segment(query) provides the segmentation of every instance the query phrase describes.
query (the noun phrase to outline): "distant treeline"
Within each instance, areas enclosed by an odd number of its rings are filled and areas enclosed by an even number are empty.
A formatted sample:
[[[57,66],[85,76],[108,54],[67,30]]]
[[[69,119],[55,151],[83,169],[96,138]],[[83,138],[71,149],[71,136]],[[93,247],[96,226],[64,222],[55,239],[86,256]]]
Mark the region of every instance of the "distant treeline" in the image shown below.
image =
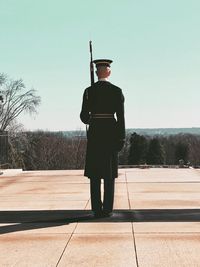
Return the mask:
[[[178,165],[183,164],[193,166],[200,166],[200,135],[185,134],[181,134],[165,136],[160,135],[154,136],[150,136],[140,135],[136,133],[131,133],[127,138],[125,146],[123,150],[120,154],[120,164],[137,165],[145,164],[154,165]]]
[[[159,135],[165,136],[181,134],[187,134],[200,135],[200,128],[198,127],[194,127],[190,128],[142,128],[128,129],[126,130],[127,134],[132,134],[130,133],[136,132],[137,134],[144,135],[152,136]]]
[[[80,169],[84,168],[85,157],[87,140],[86,140],[84,132],[77,132],[76,135],[67,136],[62,132],[44,132],[38,131],[36,132],[23,132],[12,134],[9,138],[9,166],[13,168],[22,168],[25,170],[36,170],[59,169]],[[179,134],[166,136],[158,135],[153,136],[143,135],[142,135],[135,132],[127,134],[125,145],[123,149],[119,154],[119,165],[139,165],[143,164],[158,165],[170,165],[185,164],[193,166],[200,166],[200,135],[184,134]]]
[[[151,136],[153,137],[154,136],[160,135],[165,136],[181,134],[187,134],[200,135],[200,128],[198,127],[194,127],[190,128],[130,128],[126,129],[126,134],[129,135],[133,133],[134,132],[140,135]],[[79,135],[77,134],[85,135],[85,132],[83,131],[62,131],[62,133],[66,136],[71,137]],[[56,133],[55,131],[54,133]]]

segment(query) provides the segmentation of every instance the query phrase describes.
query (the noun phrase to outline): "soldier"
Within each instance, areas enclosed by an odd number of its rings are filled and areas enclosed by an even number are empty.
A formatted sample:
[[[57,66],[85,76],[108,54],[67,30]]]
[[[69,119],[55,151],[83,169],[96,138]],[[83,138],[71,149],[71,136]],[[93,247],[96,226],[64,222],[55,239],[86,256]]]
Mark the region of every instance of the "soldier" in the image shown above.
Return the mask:
[[[96,74],[98,78],[98,81],[89,87],[85,89],[83,97],[82,109],[80,115],[82,122],[89,125],[89,128],[87,132],[87,146],[85,170],[84,175],[88,177],[90,181],[91,207],[95,217],[104,217],[111,216],[112,214],[114,198],[114,184],[115,180],[118,176],[118,153],[122,148],[124,144],[125,138],[124,102],[124,97],[121,89],[108,81],[111,72],[110,67],[112,60],[104,59],[92,61],[96,64]],[[101,179],[104,179],[104,192],[103,203],[101,200]]]

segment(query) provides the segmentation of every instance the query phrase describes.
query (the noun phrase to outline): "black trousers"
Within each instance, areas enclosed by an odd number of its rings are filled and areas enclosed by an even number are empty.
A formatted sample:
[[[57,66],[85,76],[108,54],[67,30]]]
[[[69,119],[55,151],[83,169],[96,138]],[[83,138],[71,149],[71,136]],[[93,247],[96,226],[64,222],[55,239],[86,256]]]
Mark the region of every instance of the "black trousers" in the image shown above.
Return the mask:
[[[104,192],[103,203],[101,200],[101,179],[90,178],[90,185],[91,203],[92,211],[96,213],[99,213],[103,211],[106,212],[112,212],[113,208],[114,198],[114,189],[115,179],[104,179]]]

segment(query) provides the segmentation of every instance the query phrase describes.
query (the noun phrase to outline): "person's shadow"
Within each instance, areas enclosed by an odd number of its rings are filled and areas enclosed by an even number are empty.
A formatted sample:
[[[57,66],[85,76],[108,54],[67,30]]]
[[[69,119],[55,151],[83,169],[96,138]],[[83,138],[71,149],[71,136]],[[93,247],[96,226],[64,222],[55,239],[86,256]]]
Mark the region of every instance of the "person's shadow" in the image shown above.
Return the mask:
[[[112,217],[94,218],[91,211],[85,210],[36,210],[14,211],[0,211],[0,224],[9,224],[7,225],[0,226],[0,234],[4,234],[8,233],[28,230],[51,227],[59,226],[77,222],[81,223],[90,222],[132,222],[200,222],[200,209],[152,209],[130,210],[126,210],[114,210]]]

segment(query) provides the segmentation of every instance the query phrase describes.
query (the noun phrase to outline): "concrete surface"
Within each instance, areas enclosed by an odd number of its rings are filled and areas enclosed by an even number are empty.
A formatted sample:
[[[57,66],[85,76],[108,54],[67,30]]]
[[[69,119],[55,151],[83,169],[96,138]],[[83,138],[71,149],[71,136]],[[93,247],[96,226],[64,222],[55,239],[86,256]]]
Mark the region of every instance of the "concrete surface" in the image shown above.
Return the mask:
[[[19,170],[4,170],[0,178],[0,266],[23,266],[33,267],[70,266],[92,267],[101,266],[130,266],[151,267],[158,266],[165,267],[200,266],[200,171],[192,169],[163,169],[121,169],[119,177],[116,181],[114,212],[113,216],[109,218],[94,219],[91,215],[89,193],[89,180],[83,176],[83,170],[49,171],[37,171],[23,172]]]

